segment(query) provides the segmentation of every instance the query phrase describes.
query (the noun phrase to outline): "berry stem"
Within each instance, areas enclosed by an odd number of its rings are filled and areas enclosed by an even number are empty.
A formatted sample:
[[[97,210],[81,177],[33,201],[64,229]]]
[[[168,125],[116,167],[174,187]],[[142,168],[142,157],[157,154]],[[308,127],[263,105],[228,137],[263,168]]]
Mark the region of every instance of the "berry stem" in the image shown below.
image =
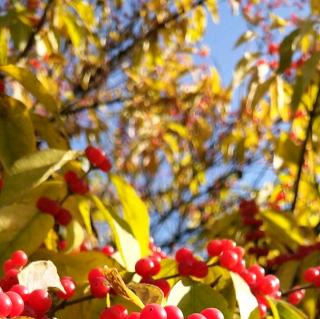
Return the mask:
[[[304,285],[298,286],[290,289],[282,293],[282,296],[286,296],[296,291],[298,291],[302,289],[311,289],[316,287],[312,284],[306,284]]]

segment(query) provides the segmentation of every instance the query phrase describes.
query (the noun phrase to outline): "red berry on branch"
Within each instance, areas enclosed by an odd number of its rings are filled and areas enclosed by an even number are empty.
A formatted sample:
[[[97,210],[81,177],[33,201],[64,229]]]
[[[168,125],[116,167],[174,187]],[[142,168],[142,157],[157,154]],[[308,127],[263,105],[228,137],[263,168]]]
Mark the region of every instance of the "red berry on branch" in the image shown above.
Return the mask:
[[[60,208],[58,212],[55,217],[57,223],[63,226],[67,226],[71,221],[72,220],[72,216],[68,209],[62,208]]]
[[[207,264],[203,261],[202,261],[197,260],[193,262],[192,266],[191,275],[198,278],[203,278],[207,276],[208,272],[208,268]]]
[[[165,309],[161,306],[157,304],[148,304],[150,305],[146,305],[143,310],[142,310],[140,315],[140,319],[167,319],[167,315]]]
[[[89,271],[88,276],[88,281],[90,282],[96,278],[99,277],[103,277],[103,270],[100,268],[93,268]]]
[[[220,257],[220,265],[228,269],[232,269],[238,263],[239,259],[237,253],[231,250],[225,250],[227,251],[223,251]]]
[[[207,245],[207,252],[210,257],[220,256],[219,255],[221,254],[222,250],[222,244],[221,240],[211,240]]]
[[[101,277],[96,277],[91,280],[90,283],[90,290],[92,295],[97,298],[104,298],[110,290],[110,287],[109,287],[105,278],[100,276]]]
[[[99,148],[91,146],[88,146],[85,151],[85,153],[89,161],[92,166],[100,169],[105,172],[109,172],[112,167],[111,163],[102,150]]]
[[[164,308],[167,315],[167,319],[184,319],[184,317],[182,312],[177,306],[171,305],[167,305],[169,306],[165,306]]]
[[[12,291],[20,295],[24,302],[26,302],[28,300],[29,296],[29,292],[28,288],[22,285],[18,284],[17,284],[13,286],[12,286],[10,290],[11,291]]]
[[[11,259],[6,260],[3,264],[3,269],[5,275],[7,272],[15,267]]]
[[[101,252],[102,252],[107,256],[112,256],[115,251],[115,250],[112,246],[108,245],[104,245],[106,246],[102,247]]]
[[[304,279],[306,282],[313,283],[316,279],[316,278],[320,277],[320,269],[315,267],[310,267],[312,268],[308,268],[304,273]]]
[[[127,309],[121,305],[117,304],[118,305],[113,305],[113,306],[109,308],[105,308],[101,313],[99,318],[102,319],[127,319],[128,313]]]
[[[132,312],[131,315],[130,313],[126,319],[140,319],[140,313],[136,312]]]
[[[178,271],[181,276],[190,276],[192,272],[194,261],[193,259],[188,259],[190,260],[185,260],[179,263],[178,266]]]
[[[288,302],[294,305],[298,305],[301,302],[305,295],[305,290],[303,289],[301,289],[291,293],[288,297]]]
[[[207,319],[204,315],[197,313],[195,313],[190,315],[186,318],[189,319]]]
[[[24,302],[21,296],[15,292],[11,291],[10,291],[6,293],[9,298],[10,298],[12,305],[11,311],[9,315],[10,318],[16,317],[23,313],[24,307]]]
[[[202,313],[200,314],[204,315],[207,319],[224,319],[224,316],[220,310],[216,308],[207,308],[200,312]]]
[[[0,292],[0,317],[8,317],[8,316],[11,312],[12,308],[12,304],[11,300],[7,294],[2,292]]]
[[[259,280],[258,283],[258,289],[262,294],[267,295],[271,295],[278,291],[280,287],[280,282],[278,278],[276,276],[272,275],[266,275],[266,276]]]
[[[183,261],[193,259],[193,252],[189,249],[184,247],[179,249],[178,249],[175,254],[175,258],[178,263],[182,262]]]
[[[42,315],[48,312],[50,309],[52,305],[52,300],[48,292],[44,290],[40,289],[39,289],[32,291],[29,296],[28,303],[28,304],[38,315]]]
[[[27,254],[24,251],[20,250],[16,250],[11,256],[11,260],[14,266],[14,267],[18,268],[23,267],[28,263],[28,258]]]
[[[136,262],[135,269],[136,273],[140,275],[142,277],[147,277],[152,276],[152,271],[154,267],[154,263],[152,259],[150,258],[142,258]]]
[[[60,208],[59,204],[58,202],[47,197],[44,196],[39,198],[36,205],[39,210],[46,213],[50,214],[54,216],[57,214]]]
[[[170,285],[167,280],[163,279],[157,279],[159,280],[154,280],[151,284],[155,285],[156,286],[161,289],[164,295],[164,297],[167,297],[169,294],[171,288]]]
[[[67,299],[71,298],[74,294],[76,287],[75,283],[74,282],[71,277],[65,277],[61,278],[61,283],[64,289],[65,289],[65,293],[61,291],[58,291],[56,294],[58,298],[66,300]]]

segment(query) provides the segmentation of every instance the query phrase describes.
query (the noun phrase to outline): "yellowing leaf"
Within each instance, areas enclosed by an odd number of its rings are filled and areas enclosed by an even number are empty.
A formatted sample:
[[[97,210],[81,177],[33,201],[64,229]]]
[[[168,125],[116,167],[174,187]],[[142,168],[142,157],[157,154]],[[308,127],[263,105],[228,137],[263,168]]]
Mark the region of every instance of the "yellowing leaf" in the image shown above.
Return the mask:
[[[21,102],[10,97],[0,97],[0,159],[6,170],[9,170],[15,161],[24,156],[36,151],[36,144],[33,126],[28,112],[25,106]]]
[[[158,287],[151,284],[147,284],[137,283],[131,282],[128,286],[140,299],[143,303],[145,305],[153,303],[161,304],[164,296],[162,290]]]
[[[26,287],[31,291],[38,289],[48,290],[46,289],[50,288],[57,288],[62,291],[65,292],[65,291],[61,283],[59,275],[58,275],[56,266],[50,261],[36,261],[29,264],[20,271],[18,275],[19,284],[20,284]]]
[[[83,220],[86,230],[89,235],[91,235],[93,234],[91,222],[90,211],[90,202],[89,200],[85,198],[81,198],[79,204],[79,210]]]
[[[219,21],[219,15],[217,1],[215,0],[208,0],[205,2],[208,9],[211,15],[212,19],[215,23],[218,23]]]
[[[66,252],[70,252],[80,247],[82,243],[84,240],[84,233],[82,227],[78,221],[73,218],[66,228],[67,234],[66,238],[67,244]]]
[[[56,113],[59,108],[58,104],[54,97],[50,94],[36,77],[33,73],[26,69],[12,65],[8,65],[4,66],[0,66],[0,70],[13,78],[17,81],[28,91],[50,112]]]
[[[111,175],[111,180],[115,187],[123,208],[124,215],[124,219],[130,227],[134,236],[138,241],[140,245],[142,255],[144,256],[149,253],[149,215],[147,207],[139,197],[133,187],[130,185],[123,179],[119,176],[115,175]]]

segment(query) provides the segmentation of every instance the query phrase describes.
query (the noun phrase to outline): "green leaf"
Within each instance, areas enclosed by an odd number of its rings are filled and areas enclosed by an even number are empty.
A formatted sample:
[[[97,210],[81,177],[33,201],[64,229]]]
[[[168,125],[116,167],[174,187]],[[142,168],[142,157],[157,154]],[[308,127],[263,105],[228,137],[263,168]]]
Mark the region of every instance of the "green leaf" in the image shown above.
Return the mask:
[[[72,276],[75,281],[79,284],[87,283],[88,279],[87,278],[88,272],[93,268],[98,267],[102,267],[106,265],[110,267],[115,267],[121,271],[122,268],[116,261],[100,252],[96,251],[81,252],[74,254],[62,254],[42,249],[39,250],[31,256],[31,260],[50,260],[54,263],[58,270],[59,276]]]
[[[10,169],[14,162],[25,155],[32,153],[36,151],[36,143],[33,125],[26,107],[21,102],[10,97],[4,96],[6,97],[0,97],[0,159],[6,170]]]
[[[292,305],[284,301],[280,300],[276,301],[274,301],[276,304],[276,306],[279,314],[279,318],[282,319],[307,319],[307,316],[301,311]]]
[[[210,286],[199,283],[191,282],[186,280],[184,281],[180,281],[175,285],[172,288],[169,294],[167,301],[168,304],[178,306],[183,312],[185,316],[187,316],[192,313],[201,312],[204,308],[214,307],[219,309],[224,315],[224,319],[231,319],[232,315],[227,302],[223,296],[219,293],[212,289]]]
[[[24,157],[16,161],[4,179],[5,186],[0,193],[0,207],[13,202],[42,183],[69,161],[78,157],[82,153],[74,151],[66,151],[49,149],[47,150],[40,151]]]
[[[255,297],[252,293],[248,285],[238,274],[231,272],[230,273],[231,279],[232,279],[238,305],[240,313],[240,318],[243,319],[247,319],[251,316],[250,315],[255,308],[258,307],[258,303]]]
[[[76,249],[79,248],[84,240],[84,234],[83,229],[79,222],[73,218],[66,228],[67,235],[66,236],[67,245],[66,252],[71,252]]]
[[[18,67],[14,65],[8,65],[4,66],[0,66],[0,70],[13,78],[17,81],[28,91],[49,111],[55,114],[60,107],[55,99],[45,88],[33,73],[28,70],[24,68]]]
[[[140,259],[141,255],[139,247],[139,243],[137,242],[127,224],[116,215],[111,209],[107,209],[100,199],[96,196],[92,196],[92,198],[97,207],[98,210],[103,214],[105,219],[109,225],[111,230],[118,250],[122,258],[124,265],[128,271],[135,271],[135,264],[138,259]]]
[[[291,103],[291,107],[294,112],[298,107],[302,97],[303,93],[310,83],[313,77],[317,74],[318,70],[317,66],[319,62],[320,58],[320,52],[319,52],[312,54],[312,55],[304,64],[302,68],[301,73],[297,76],[293,91],[293,94]]]
[[[134,236],[139,243],[141,251],[142,256],[146,256],[149,252],[149,225],[150,225],[148,209],[144,203],[139,197],[133,187],[130,185],[123,179],[119,176],[115,175],[111,175],[111,180],[115,187],[119,198],[123,207],[124,219],[130,227]]]
[[[215,23],[218,23],[219,21],[219,15],[217,1],[215,0],[208,0],[204,3],[206,3],[207,8],[211,15],[212,19]]]
[[[93,233],[91,222],[90,204],[90,200],[89,200],[86,198],[81,197],[78,205],[80,213],[82,217],[86,230],[89,235],[92,235]]]
[[[294,43],[299,35],[300,31],[299,29],[296,29],[284,38],[284,39],[280,45],[279,49],[280,59],[279,63],[279,67],[277,71],[279,73],[283,73],[291,64],[294,51]]]
[[[285,291],[291,288],[293,284],[295,278],[300,264],[300,261],[291,260],[279,266],[278,271],[277,269],[276,276],[279,278],[281,285],[282,290]]]
[[[240,46],[240,45],[250,41],[256,38],[257,34],[254,32],[250,30],[248,30],[240,36],[236,42],[234,46],[236,48]]]
[[[10,229],[12,233],[9,240],[1,245],[0,252],[0,262],[3,263],[6,259],[10,258],[11,254],[16,250],[21,249],[25,251],[29,255],[36,251],[40,246],[43,242],[47,235],[49,231],[54,225],[54,220],[52,216],[45,214],[40,213],[33,215],[32,214],[28,220],[24,215],[20,215],[18,213],[7,215],[0,219],[5,221],[5,218],[14,219],[20,225],[19,229],[11,228]],[[18,220],[19,216],[26,221],[22,226]],[[7,231],[6,224],[2,227]],[[1,210],[2,214],[6,210]],[[11,220],[10,224],[12,224],[12,220]]]

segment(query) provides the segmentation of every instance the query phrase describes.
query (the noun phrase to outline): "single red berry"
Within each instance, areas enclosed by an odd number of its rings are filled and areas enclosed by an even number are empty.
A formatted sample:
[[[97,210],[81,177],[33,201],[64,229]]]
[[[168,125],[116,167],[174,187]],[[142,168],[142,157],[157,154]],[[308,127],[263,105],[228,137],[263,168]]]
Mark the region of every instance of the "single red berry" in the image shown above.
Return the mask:
[[[23,267],[28,263],[28,258],[27,254],[23,251],[21,250],[17,250],[11,255],[11,259],[14,266],[14,267],[18,268]]]
[[[28,303],[30,306],[38,315],[42,315],[48,312],[52,305],[52,300],[48,292],[42,289],[39,289],[32,291],[29,296]]]
[[[11,311],[9,315],[10,318],[16,317],[23,313],[24,307],[24,302],[21,296],[15,292],[11,291],[10,291],[6,293],[9,297],[11,301],[12,305]]]
[[[153,264],[154,264],[152,269],[151,270],[149,275],[151,276],[155,276],[156,275],[160,272],[161,268],[160,261],[156,258],[152,256],[148,258],[150,258],[153,262]]]
[[[107,284],[105,277],[96,277],[90,281],[90,290],[92,295],[97,298],[104,298],[110,290],[110,288]]]
[[[9,269],[5,275],[4,279],[8,280],[7,281],[8,286],[11,288],[13,285],[18,284],[18,278],[17,278],[19,271],[18,269],[10,269],[10,271]]]
[[[310,283],[314,283],[315,279],[320,276],[320,269],[315,267],[312,267],[305,270],[304,275],[304,279],[305,281]]]
[[[156,286],[161,289],[164,295],[164,297],[167,297],[169,294],[171,288],[170,285],[167,280],[163,279],[157,279],[159,280],[154,280],[151,284],[155,285]]]
[[[57,214],[60,208],[59,204],[58,202],[47,197],[44,196],[39,198],[36,205],[39,210],[46,213],[50,214],[54,216]]]
[[[61,279],[61,283],[64,289],[65,289],[65,293],[61,291],[59,291],[55,294],[59,297],[58,298],[66,300],[72,297],[75,291],[76,287],[74,282],[71,277],[64,277],[62,278]]]
[[[6,260],[3,264],[3,270],[5,274],[10,270],[14,268],[15,266],[12,261],[13,260],[10,259]]]
[[[231,250],[236,247],[236,243],[232,240],[228,239],[222,239],[221,242],[222,253],[224,251]]]
[[[169,305],[164,307],[165,310],[167,315],[167,319],[184,319],[184,317],[182,311],[176,306],[172,305]]]
[[[103,277],[103,270],[100,268],[94,268],[90,270],[88,274],[88,281],[90,282],[96,278],[99,277]]]
[[[192,265],[191,275],[198,278],[203,278],[207,276],[208,272],[208,268],[207,264],[203,261],[196,260]]]
[[[200,314],[204,315],[207,319],[224,319],[224,316],[220,310],[216,308],[207,308],[200,312],[202,313]]]
[[[268,48],[268,53],[270,54],[274,54],[278,53],[279,49],[279,45],[275,43],[269,43]]]
[[[207,252],[210,257],[220,256],[219,255],[221,254],[222,250],[222,245],[221,240],[211,240],[207,245]]]
[[[87,157],[92,166],[96,167],[102,164],[104,160],[105,156],[104,152],[99,148],[97,147],[92,146],[88,146],[85,150],[86,157]]]
[[[8,317],[12,310],[12,303],[10,298],[6,293],[0,292],[0,317]]]
[[[135,265],[135,269],[136,273],[140,275],[142,277],[147,277],[152,276],[152,270],[154,267],[154,263],[152,259],[150,258],[143,258],[139,260],[138,260]]]
[[[22,314],[22,315],[27,317],[36,318],[37,318],[37,314],[34,309],[27,304],[26,303]]]
[[[60,208],[58,212],[55,217],[57,223],[61,225],[66,226],[70,223],[72,219],[72,216],[68,209],[62,208]]]
[[[274,293],[279,290],[280,286],[280,284],[279,280],[276,276],[272,275],[266,275],[266,276],[259,280],[258,283],[258,288],[261,293],[265,295],[269,295]]]
[[[239,259],[238,254],[231,250],[226,250],[224,251],[223,251],[220,257],[220,265],[228,269],[231,269],[238,263]]]
[[[181,248],[176,251],[175,258],[178,263],[188,260],[193,259],[193,254],[191,250],[187,248],[183,247],[184,248]]]
[[[255,273],[249,271],[249,270],[246,269],[240,274],[242,278],[246,281],[249,286],[253,286],[255,285],[257,281],[257,277]]]
[[[288,297],[288,302],[294,305],[298,305],[304,297],[305,295],[305,291],[306,290],[302,289],[291,293]]]
[[[186,318],[189,319],[208,319],[203,315],[198,313],[194,313],[190,315]]]
[[[178,271],[181,276],[189,276],[191,275],[194,262],[193,258],[188,260],[185,260],[179,263],[178,266]]]
[[[248,268],[248,272],[249,271],[255,274],[256,276],[256,280],[258,281],[262,278],[264,277],[265,273],[265,272],[264,268],[256,264],[253,265]]]
[[[157,304],[147,304],[141,312],[140,317],[140,319],[167,319],[167,315],[165,309],[161,306]]]
[[[28,300],[29,296],[29,292],[28,288],[22,285],[18,284],[17,284],[13,286],[12,286],[10,290],[11,291],[12,291],[20,295],[24,302],[26,302]]]
[[[109,308],[105,308],[101,313],[99,318],[102,319],[127,319],[128,313],[127,309],[121,305],[118,305],[118,304]]]
[[[68,184],[68,186],[71,192],[77,194],[83,195],[89,192],[89,187],[85,180],[78,178],[78,180],[76,182]]]
[[[107,157],[105,157],[102,163],[96,167],[98,168],[102,171],[107,173],[108,172],[111,170],[112,166],[111,162],[110,161]]]
[[[140,319],[140,313],[136,312],[132,312],[131,315],[130,313],[126,319]]]
[[[109,245],[104,245],[106,246],[102,247],[101,251],[107,256],[112,256],[115,251],[113,247]]]
[[[76,172],[72,171],[66,171],[68,172],[64,173],[64,180],[65,180],[67,184],[71,184],[76,183],[78,182],[79,178]]]
[[[238,255],[239,259],[242,259],[244,256],[245,252],[244,248],[238,246],[236,247],[235,247],[231,250],[233,251]]]
[[[246,233],[245,237],[246,241],[254,241],[262,238],[265,237],[265,232],[259,229],[251,231],[247,233]]]
[[[67,241],[65,240],[59,240],[57,245],[59,250],[62,251],[66,249],[67,245]]]

